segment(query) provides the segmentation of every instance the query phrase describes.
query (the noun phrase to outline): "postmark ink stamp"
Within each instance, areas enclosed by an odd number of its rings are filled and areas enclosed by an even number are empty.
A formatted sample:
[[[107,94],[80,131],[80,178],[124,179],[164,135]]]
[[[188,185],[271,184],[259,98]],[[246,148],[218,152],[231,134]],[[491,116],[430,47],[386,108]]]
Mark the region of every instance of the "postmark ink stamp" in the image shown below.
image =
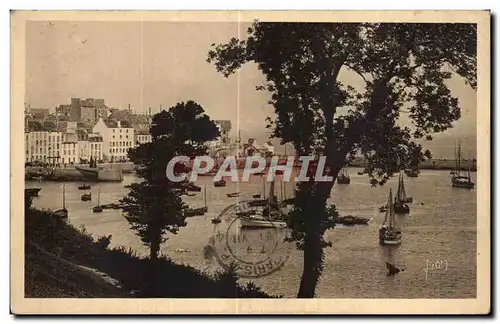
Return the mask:
[[[274,220],[268,219],[265,228],[258,228],[248,229],[241,225],[242,219],[249,216],[242,216],[238,214],[239,206],[235,204],[234,208],[225,211],[225,215],[218,216],[226,220],[225,224],[213,235],[209,238],[209,245],[216,260],[223,268],[228,269],[232,267],[240,278],[257,278],[267,276],[281,269],[288,259],[293,245],[284,241],[288,233],[287,229],[281,227],[282,222]]]

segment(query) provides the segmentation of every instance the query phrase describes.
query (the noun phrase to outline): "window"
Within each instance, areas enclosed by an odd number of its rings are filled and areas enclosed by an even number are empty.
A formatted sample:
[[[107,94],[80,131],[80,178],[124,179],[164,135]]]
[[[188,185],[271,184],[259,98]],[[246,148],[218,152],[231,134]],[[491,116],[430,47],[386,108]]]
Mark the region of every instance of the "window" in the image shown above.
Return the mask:
[[[120,139],[122,139],[122,135],[120,135]]]

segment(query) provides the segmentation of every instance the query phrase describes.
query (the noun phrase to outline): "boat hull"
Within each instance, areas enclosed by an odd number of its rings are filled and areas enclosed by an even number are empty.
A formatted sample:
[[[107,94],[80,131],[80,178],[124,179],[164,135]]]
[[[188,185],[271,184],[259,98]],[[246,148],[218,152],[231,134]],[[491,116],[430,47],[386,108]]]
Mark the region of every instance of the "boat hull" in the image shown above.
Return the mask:
[[[100,169],[81,167],[75,167],[81,174],[84,179],[88,181],[103,182],[119,182],[123,181],[123,174],[122,170],[117,168],[115,169]]]
[[[337,181],[338,184],[350,184],[350,178],[338,178]]]
[[[30,196],[33,197],[38,196],[38,195],[41,190],[41,188],[28,188],[26,189],[25,190],[25,194]]]
[[[401,244],[401,239],[383,239],[383,245],[397,245]]]
[[[401,235],[388,235],[380,234],[379,237],[379,243],[382,245],[397,245],[401,244]]]
[[[410,211],[410,209],[408,205],[404,204],[400,205],[401,204],[395,204],[394,207],[394,212],[397,214],[408,214]]]
[[[254,219],[243,217],[241,218],[240,219],[240,223],[242,228],[286,228],[287,226],[286,222],[280,221],[272,221],[266,220]]]
[[[461,182],[453,181],[452,183],[452,187],[458,188],[473,189],[474,187],[474,183],[470,182]]]
[[[68,217],[68,210],[64,208],[65,209],[60,209],[53,212],[52,215],[54,217],[60,219],[67,219]]]

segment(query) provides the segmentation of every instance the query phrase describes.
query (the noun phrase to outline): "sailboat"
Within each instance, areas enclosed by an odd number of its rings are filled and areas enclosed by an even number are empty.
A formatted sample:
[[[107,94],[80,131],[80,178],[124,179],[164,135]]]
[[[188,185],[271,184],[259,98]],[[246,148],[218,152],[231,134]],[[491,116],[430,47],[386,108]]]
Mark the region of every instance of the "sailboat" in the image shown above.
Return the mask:
[[[342,168],[337,178],[337,183],[342,184],[350,184],[350,178],[348,172],[346,168]]]
[[[102,206],[100,206],[100,186],[98,189],[98,195],[97,204],[94,208],[93,206],[93,212],[96,213],[101,213],[103,210]]]
[[[257,211],[251,214],[246,214],[240,218],[241,228],[284,228],[288,225],[281,218],[281,213],[278,209],[277,198],[274,192],[274,179],[270,185],[269,196],[267,202],[267,206],[264,207],[262,211]]]
[[[397,194],[394,201],[394,212],[400,214],[406,214],[410,212],[410,207],[406,204],[414,200],[410,197],[407,197],[405,192],[403,176],[402,172],[400,172],[399,177],[398,189]]]
[[[196,208],[189,208],[184,211],[186,217],[201,216],[202,216],[208,211],[207,202],[206,190],[206,186],[204,186],[204,207]]]
[[[65,185],[63,182],[63,187],[62,202],[63,208],[58,210],[54,211],[52,215],[60,219],[64,219],[68,218],[68,210],[66,209],[65,200]]]
[[[455,152],[456,157],[455,162],[455,169],[454,171],[453,169],[451,183],[452,181],[452,187],[471,189],[474,187],[474,182],[471,181],[470,170],[470,164],[469,162],[469,167],[467,171],[467,176],[462,176],[461,173],[461,147],[459,142],[458,147],[458,151]]]
[[[402,233],[396,228],[395,219],[395,215],[394,206],[392,203],[392,189],[390,189],[389,196],[387,204],[388,207],[385,215],[384,222],[382,226],[379,231],[379,243],[382,245],[397,245],[401,243]]]

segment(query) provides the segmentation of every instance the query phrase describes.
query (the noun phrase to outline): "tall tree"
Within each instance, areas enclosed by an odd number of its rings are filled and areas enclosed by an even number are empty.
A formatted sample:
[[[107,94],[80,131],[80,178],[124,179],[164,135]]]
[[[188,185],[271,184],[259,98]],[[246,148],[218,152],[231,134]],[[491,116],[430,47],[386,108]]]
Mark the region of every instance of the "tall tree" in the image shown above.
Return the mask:
[[[219,131],[215,124],[204,112],[203,108],[198,104],[192,101],[180,103],[153,116],[150,130],[153,142],[142,144],[128,152],[129,158],[138,166],[137,173],[144,181],[127,186],[130,190],[128,195],[121,200],[127,207],[124,215],[133,230],[137,232],[141,239],[150,249],[150,259],[155,261],[158,257],[161,243],[165,241],[167,232],[174,234],[182,227],[186,225],[184,211],[186,207],[181,198],[186,186],[186,182],[173,182],[166,176],[167,163],[176,156],[193,156],[205,154],[206,150],[204,143],[220,136]],[[186,171],[180,168],[175,168],[174,173],[182,173]]]
[[[292,238],[304,252],[304,266],[298,297],[312,298],[323,267],[323,249],[331,244],[323,240],[324,232],[333,225],[329,221],[326,203],[339,171],[357,154],[363,154],[367,161],[366,171],[373,186],[382,185],[396,172],[430,156],[415,140],[422,138],[432,140],[431,133],[445,131],[461,116],[458,101],[451,93],[446,83],[454,74],[459,75],[472,87],[476,88],[476,24],[350,23],[278,23],[256,22],[248,29],[248,38],[241,40],[234,38],[225,44],[214,45],[209,51],[207,62],[215,64],[217,71],[228,77],[247,62],[254,62],[267,79],[256,89],[271,92],[271,101],[276,117],[266,119],[274,137],[281,139],[282,144],[292,143],[299,155],[322,155],[326,157],[326,168],[333,181],[323,182],[312,181],[299,183],[296,194],[295,209],[291,216]],[[345,71],[356,73],[363,84],[362,89],[340,82],[339,74]],[[411,127],[399,125],[398,120],[403,112],[412,122]]]

